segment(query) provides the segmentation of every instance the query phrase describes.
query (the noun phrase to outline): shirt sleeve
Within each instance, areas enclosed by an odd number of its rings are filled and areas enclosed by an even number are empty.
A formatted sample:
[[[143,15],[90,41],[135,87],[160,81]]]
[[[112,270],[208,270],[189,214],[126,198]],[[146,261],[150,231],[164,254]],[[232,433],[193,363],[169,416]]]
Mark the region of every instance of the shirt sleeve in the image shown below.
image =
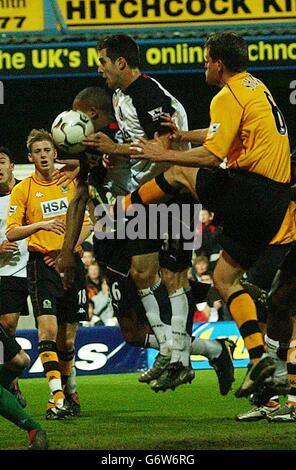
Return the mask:
[[[239,131],[243,112],[243,108],[229,90],[224,91],[224,89],[214,97],[211,103],[210,112],[211,121],[206,139],[203,145],[206,149],[222,160],[227,156],[234,140]]]
[[[25,219],[26,209],[26,198],[29,197],[25,195],[25,192],[22,184],[19,184],[13,188],[11,195],[10,202],[8,207],[6,229],[6,234],[11,229],[18,226],[26,225]]]
[[[139,121],[145,133],[149,139],[153,139],[155,131],[161,134],[163,134],[168,132],[166,128],[160,124],[164,121],[160,118],[162,113],[167,113],[172,116],[176,110],[173,106],[172,101],[172,97],[166,94],[163,89],[156,84],[154,81],[148,78],[143,80],[143,86],[135,91],[132,97],[134,105],[136,109]]]

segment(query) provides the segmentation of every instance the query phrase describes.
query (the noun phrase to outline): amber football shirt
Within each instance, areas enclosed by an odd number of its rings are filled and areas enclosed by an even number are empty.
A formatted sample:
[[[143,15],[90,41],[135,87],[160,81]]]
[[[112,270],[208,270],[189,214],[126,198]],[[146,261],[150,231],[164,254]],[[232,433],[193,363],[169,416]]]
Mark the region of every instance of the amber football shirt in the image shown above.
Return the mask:
[[[270,92],[262,82],[245,71],[230,78],[228,82],[212,100],[210,108],[211,124],[203,146],[208,150],[222,160],[227,157],[227,167],[245,170],[259,174],[279,182],[288,183],[290,179],[290,149],[286,125],[282,114],[274,101]]]
[[[7,220],[6,232],[15,227],[24,225],[28,225],[45,220],[57,219],[66,220],[66,214],[69,204],[73,197],[75,192],[76,186],[73,181],[68,185],[57,186],[56,181],[48,183],[43,181],[39,181],[35,173],[26,178],[13,188],[11,195],[10,204],[8,211]],[[28,247],[29,251],[36,251],[44,253],[61,249],[64,241],[64,235],[59,235],[53,232],[44,230],[40,230],[28,237]]]

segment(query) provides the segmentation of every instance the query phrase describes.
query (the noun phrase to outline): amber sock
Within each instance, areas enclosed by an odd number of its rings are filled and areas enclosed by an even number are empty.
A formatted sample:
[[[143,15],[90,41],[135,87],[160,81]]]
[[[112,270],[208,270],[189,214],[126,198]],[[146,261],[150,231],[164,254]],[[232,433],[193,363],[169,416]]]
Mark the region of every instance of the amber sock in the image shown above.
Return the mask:
[[[264,352],[264,343],[262,333],[261,333],[257,319],[256,307],[254,302],[250,295],[244,290],[236,292],[229,297],[227,304],[230,312],[239,329],[250,357],[251,363],[256,363],[261,357]]]

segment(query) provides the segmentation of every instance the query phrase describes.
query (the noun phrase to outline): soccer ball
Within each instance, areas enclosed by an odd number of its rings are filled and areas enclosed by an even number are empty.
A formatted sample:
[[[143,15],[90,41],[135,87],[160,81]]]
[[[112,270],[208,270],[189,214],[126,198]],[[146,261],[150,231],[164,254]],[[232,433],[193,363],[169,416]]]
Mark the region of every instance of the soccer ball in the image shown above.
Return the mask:
[[[85,151],[85,146],[81,143],[84,138],[94,132],[94,127],[92,121],[87,115],[80,111],[75,111],[71,110],[69,111],[64,111],[57,116],[54,121],[51,128],[52,136],[55,143],[59,148],[68,153],[77,153]]]

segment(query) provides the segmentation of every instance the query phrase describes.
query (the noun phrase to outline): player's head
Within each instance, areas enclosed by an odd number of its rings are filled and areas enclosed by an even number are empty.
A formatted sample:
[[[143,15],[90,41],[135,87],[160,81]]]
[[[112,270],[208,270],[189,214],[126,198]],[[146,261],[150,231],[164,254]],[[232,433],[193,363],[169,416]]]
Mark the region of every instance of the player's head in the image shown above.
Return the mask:
[[[210,211],[206,209],[202,209],[200,212],[199,217],[201,222],[206,225],[210,224],[212,221],[214,216],[213,212]]]
[[[98,43],[97,48],[98,49],[99,65],[98,71],[102,74],[106,81],[107,86],[112,89],[121,88],[123,77],[133,69],[138,69],[140,65],[140,57],[138,45],[130,36],[122,34],[118,34],[116,35],[108,36]]]
[[[9,189],[10,184],[13,179],[14,159],[12,154],[10,150],[4,146],[0,146],[0,193],[4,192],[6,193]]]
[[[41,173],[47,173],[53,170],[54,166],[54,161],[57,155],[55,147],[54,142],[50,133],[43,129],[33,129],[29,134],[27,140],[28,158],[30,162],[34,163],[37,170]]]
[[[76,111],[81,111],[85,113],[92,121],[94,125],[95,131],[107,126],[114,118],[113,115],[113,111],[110,94],[104,88],[100,87],[89,87],[80,91],[76,96],[73,101],[72,109]]]
[[[108,57],[114,62],[118,59],[124,58],[127,64],[132,68],[136,68],[140,66],[140,59],[139,48],[137,44],[134,39],[127,35],[123,34],[117,34],[106,37],[101,41],[98,42],[97,46],[97,50],[101,52],[104,48]]]
[[[248,47],[246,42],[242,37],[235,33],[231,32],[217,32],[210,35],[205,42],[206,58],[205,66],[206,70],[206,80],[209,85],[220,85],[222,76],[225,73],[235,74],[246,70],[248,63]]]

